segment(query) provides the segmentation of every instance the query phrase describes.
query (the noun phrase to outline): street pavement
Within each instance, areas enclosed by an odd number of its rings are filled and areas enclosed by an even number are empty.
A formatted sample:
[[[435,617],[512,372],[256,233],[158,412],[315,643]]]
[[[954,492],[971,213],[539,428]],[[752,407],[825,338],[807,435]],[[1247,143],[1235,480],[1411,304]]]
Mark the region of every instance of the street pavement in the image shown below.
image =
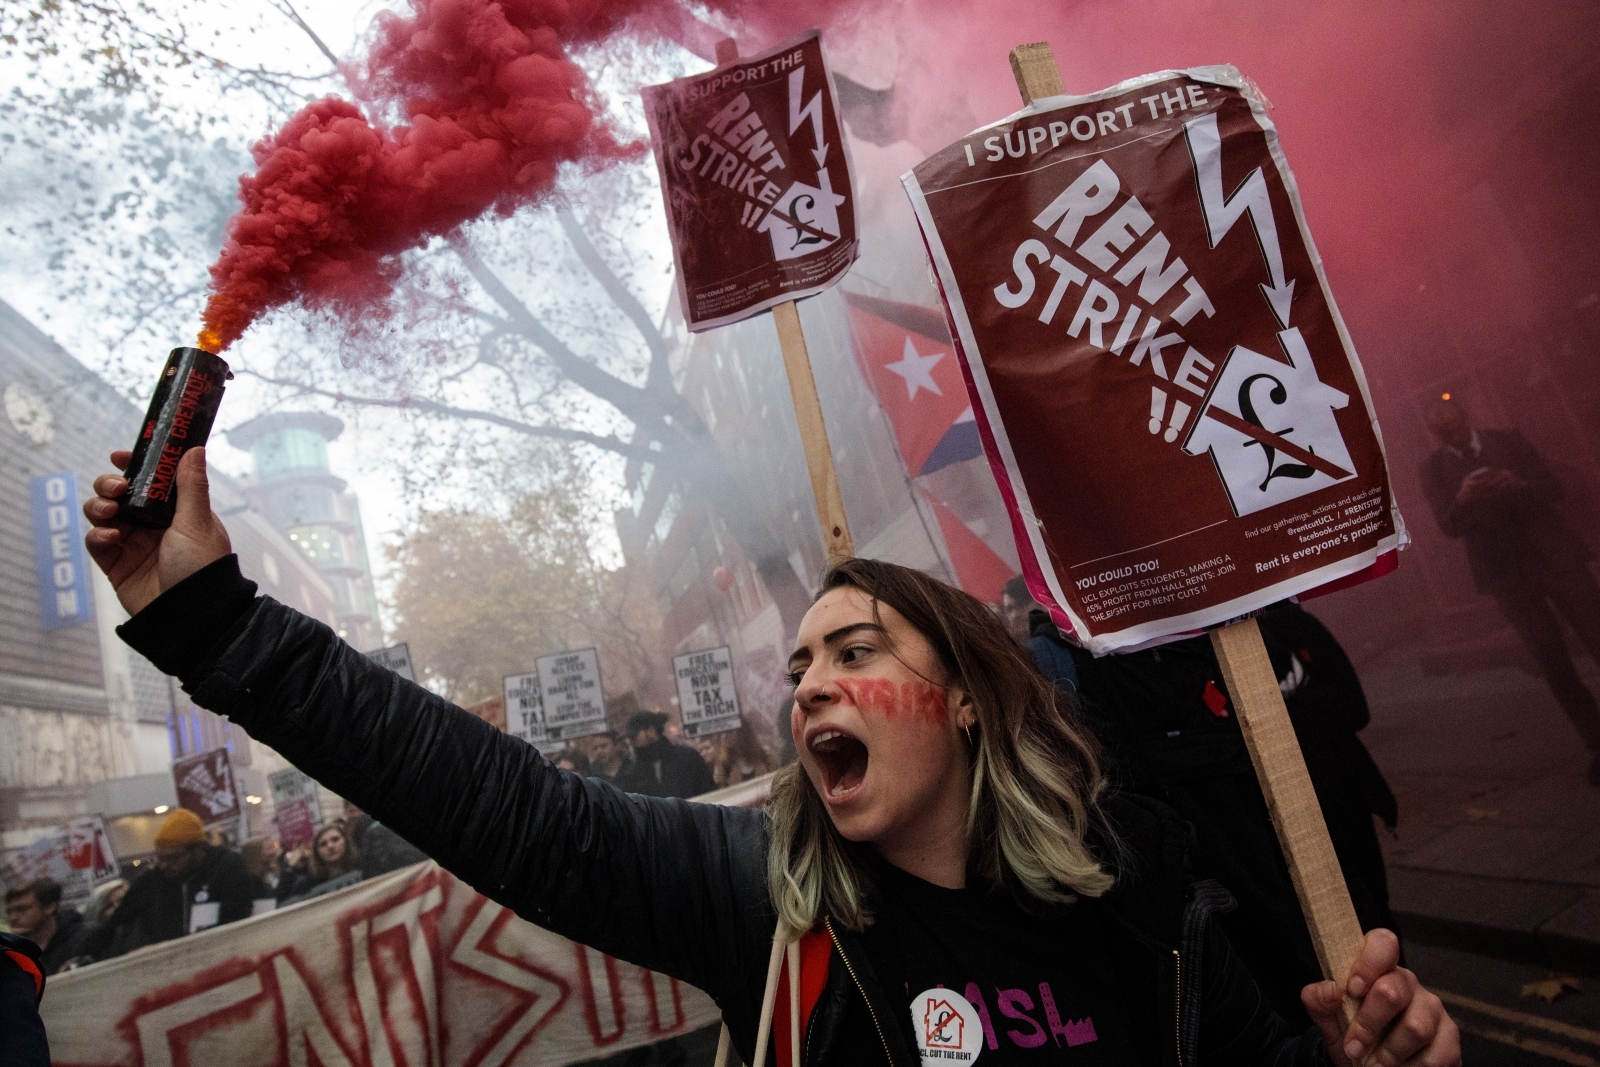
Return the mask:
[[[1600,791],[1584,777],[1590,757],[1540,678],[1517,666],[1517,655],[1485,656],[1486,670],[1430,676],[1421,657],[1392,657],[1385,667],[1362,671],[1373,721],[1362,736],[1398,797],[1401,818],[1396,836],[1384,838],[1393,909],[1408,941],[1457,948],[1538,967],[1600,976]],[[1592,691],[1600,691],[1600,676],[1582,659]]]
[[[1409,948],[1407,961],[1424,983],[1442,997],[1462,1033],[1463,1060],[1467,1067],[1553,1067],[1558,1064],[1588,1067],[1600,1066],[1600,983],[1585,981],[1580,989],[1565,991],[1550,1004],[1536,996],[1524,996],[1525,987],[1550,975],[1547,968],[1513,963],[1457,950],[1413,943]]]

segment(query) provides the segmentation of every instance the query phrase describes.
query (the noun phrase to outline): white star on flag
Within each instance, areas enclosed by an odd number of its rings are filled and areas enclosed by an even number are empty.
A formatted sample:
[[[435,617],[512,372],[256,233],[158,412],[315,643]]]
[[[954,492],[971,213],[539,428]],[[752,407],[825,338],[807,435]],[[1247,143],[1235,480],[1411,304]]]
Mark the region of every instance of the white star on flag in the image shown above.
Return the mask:
[[[942,396],[942,392],[932,377],[932,370],[944,357],[945,353],[939,352],[924,356],[917,353],[908,335],[905,342],[902,360],[896,363],[885,364],[886,369],[900,376],[906,383],[908,394],[908,400],[914,399],[920,389],[925,388],[937,395]]]

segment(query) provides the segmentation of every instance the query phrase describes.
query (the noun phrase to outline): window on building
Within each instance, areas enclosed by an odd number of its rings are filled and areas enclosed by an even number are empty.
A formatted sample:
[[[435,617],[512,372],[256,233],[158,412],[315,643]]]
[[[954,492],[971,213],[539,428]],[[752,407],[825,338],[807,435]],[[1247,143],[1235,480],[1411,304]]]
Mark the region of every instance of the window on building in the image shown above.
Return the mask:
[[[309,468],[325,470],[328,466],[325,439],[315,431],[299,428],[289,428],[277,433],[267,434],[251,450],[257,475],[264,480],[284,471]]]

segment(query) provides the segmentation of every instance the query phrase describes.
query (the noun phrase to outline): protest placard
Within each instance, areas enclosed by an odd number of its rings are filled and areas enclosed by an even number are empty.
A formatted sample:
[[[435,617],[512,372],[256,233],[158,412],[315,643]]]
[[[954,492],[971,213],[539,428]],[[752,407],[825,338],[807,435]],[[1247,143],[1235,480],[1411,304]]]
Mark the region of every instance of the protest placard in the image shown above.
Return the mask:
[[[673,657],[673,664],[685,737],[699,737],[738,729],[741,724],[739,704],[735,686],[731,650],[726,645]]]
[[[29,845],[10,854],[0,872],[0,879],[8,890],[22,887],[39,878],[48,877],[60,884],[65,902],[76,904],[87,898],[95,887],[118,876],[119,870],[101,815],[76,816],[64,827],[48,831]]]
[[[931,156],[903,178],[927,243],[973,396],[981,438],[1008,507],[1030,588],[1059,624],[1095,653],[1133,647],[1221,622],[1328,583],[1387,570],[1404,536],[1366,383],[1304,220],[1295,184],[1263,104],[1231,66],[1150,74],[1085,97],[1049,96]]]
[[[219,748],[174,761],[172,770],[179,806],[197,814],[204,826],[212,826],[238,818],[243,813],[231,763],[231,756],[227,748]]]
[[[507,732],[526,741],[542,752],[551,746],[545,730],[543,701],[539,681],[539,675],[535,673],[507,676],[503,678],[504,705]]]
[[[735,322],[781,303],[816,293],[838,279],[856,258],[858,247],[849,155],[818,31],[812,31],[760,55],[723,62],[709,73],[644,88],[644,102],[659,170],[678,275],[677,287],[688,329],[697,331]]]
[[[1009,56],[1026,108],[935,155],[903,178],[923,233],[978,415],[980,435],[1009,511],[1030,588],[1060,625],[1097,653],[1135,647],[1214,623],[1211,640],[1325,978],[1346,979],[1363,936],[1255,619],[1234,617],[1299,592],[1351,583],[1389,570],[1406,535],[1393,499],[1365,379],[1331,297],[1265,104],[1231,66],[1160,72],[1084,97],[1067,97],[1047,43],[1016,47]],[[1320,527],[1315,546],[1278,543]],[[1342,1012],[1348,1025],[1357,1005],[1346,996]]]
[[[552,746],[565,743],[573,738],[604,732],[607,728],[597,652],[593,647],[541,657],[536,662],[544,715],[546,740]]]
[[[274,818],[282,847],[287,850],[311,843],[323,822],[317,783],[296,768],[287,768],[267,776],[275,810]]]
[[[415,681],[411,663],[408,643],[403,642],[398,644],[365,653],[369,658],[409,681]]]

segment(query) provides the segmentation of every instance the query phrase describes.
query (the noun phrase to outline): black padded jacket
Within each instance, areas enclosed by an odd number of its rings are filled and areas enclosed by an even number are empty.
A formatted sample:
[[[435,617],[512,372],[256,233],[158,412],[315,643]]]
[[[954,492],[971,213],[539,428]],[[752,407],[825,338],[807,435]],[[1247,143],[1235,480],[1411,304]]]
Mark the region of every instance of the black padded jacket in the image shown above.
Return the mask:
[[[196,703],[228,717],[312,776],[395,830],[474,888],[543,928],[702,988],[718,1003],[742,1059],[752,1057],[775,913],[766,888],[767,817],[759,811],[638,796],[555,768],[530,746],[368,660],[320,623],[262,596],[227,556],[172,588],[118,630],[125,640],[167,673],[177,675]],[[1129,993],[1143,1064],[1314,1067],[1328,1063],[1320,1034],[1291,1035],[1269,1008],[1208,918],[1227,896],[1214,886],[1185,884],[1190,834],[1171,812],[1152,801],[1126,800],[1109,806],[1122,857],[1117,887],[1098,902],[1120,935],[1116,981]],[[888,1003],[857,940],[840,924],[828,924],[837,948],[804,1037],[806,1067],[885,1062],[894,1067],[917,1067],[909,1016]],[[885,1031],[881,1049],[857,1047],[849,1020],[864,1004],[876,1019],[906,1018]]]

